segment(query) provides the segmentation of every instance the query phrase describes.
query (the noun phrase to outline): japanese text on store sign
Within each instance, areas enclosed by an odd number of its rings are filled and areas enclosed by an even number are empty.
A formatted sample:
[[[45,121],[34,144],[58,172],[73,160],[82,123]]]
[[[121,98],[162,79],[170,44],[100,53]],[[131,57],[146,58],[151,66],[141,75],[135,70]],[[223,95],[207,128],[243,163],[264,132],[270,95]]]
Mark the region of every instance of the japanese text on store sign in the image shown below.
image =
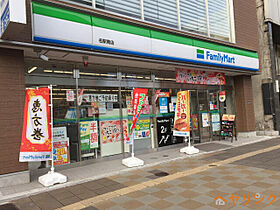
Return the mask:
[[[179,94],[178,106],[177,104],[178,108],[177,108],[178,110],[177,115],[178,119],[180,117],[181,113],[185,113],[187,108],[186,105],[186,104],[180,102],[182,101],[186,101],[186,95],[182,94]]]
[[[88,102],[118,102],[118,95],[116,94],[84,94],[83,97],[83,101]]]
[[[141,93],[140,94],[136,93],[135,95],[134,104],[134,111],[133,115],[136,116],[136,114],[140,112],[143,104],[144,104],[144,99],[146,95]],[[139,103],[137,107],[137,103],[139,95],[140,95]]]
[[[32,134],[30,135],[32,136],[34,140],[40,141],[42,137],[44,137],[43,133],[42,132],[42,123],[39,121],[42,120],[42,117],[40,116],[42,112],[41,103],[38,98],[37,100],[33,101],[32,115],[33,125],[35,125],[35,127]]]
[[[90,145],[93,147],[98,147],[98,136],[97,131],[98,133],[97,128],[97,122],[95,121],[96,122],[91,122],[90,125]]]
[[[28,104],[28,117],[27,124],[28,122],[27,131],[27,139],[31,142],[37,144],[41,144],[45,142],[49,137],[48,134],[47,111],[47,103],[45,99],[41,96],[32,96]]]

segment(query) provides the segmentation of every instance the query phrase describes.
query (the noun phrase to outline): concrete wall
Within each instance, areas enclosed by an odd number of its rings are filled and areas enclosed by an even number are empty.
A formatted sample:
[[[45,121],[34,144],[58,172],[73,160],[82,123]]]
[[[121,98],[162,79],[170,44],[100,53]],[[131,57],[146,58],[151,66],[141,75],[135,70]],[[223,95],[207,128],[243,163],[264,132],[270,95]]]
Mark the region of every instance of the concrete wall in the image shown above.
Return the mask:
[[[264,23],[264,4],[263,0],[256,0],[257,11],[257,15],[259,27],[259,55],[260,63],[261,75],[253,76],[252,79],[253,88],[254,102],[254,107],[257,111],[255,112],[256,128],[257,131],[274,130],[273,124],[272,115],[264,115],[263,102],[262,92],[261,85],[270,81],[272,77],[271,74],[271,64],[269,47],[268,32],[267,24]]]

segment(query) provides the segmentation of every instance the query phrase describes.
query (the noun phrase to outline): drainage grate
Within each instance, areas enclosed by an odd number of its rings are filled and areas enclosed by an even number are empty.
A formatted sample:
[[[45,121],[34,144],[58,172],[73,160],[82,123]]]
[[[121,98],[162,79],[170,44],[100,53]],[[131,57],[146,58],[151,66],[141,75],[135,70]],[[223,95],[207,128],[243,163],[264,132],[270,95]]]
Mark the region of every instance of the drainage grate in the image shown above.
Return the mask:
[[[149,159],[158,159],[158,157],[152,157]]]
[[[163,157],[169,157],[169,155],[163,155]]]
[[[217,167],[217,165],[215,164],[211,164],[207,166],[211,167]]]
[[[159,172],[154,174],[154,175],[158,177],[162,177],[167,176],[170,174],[166,172]]]

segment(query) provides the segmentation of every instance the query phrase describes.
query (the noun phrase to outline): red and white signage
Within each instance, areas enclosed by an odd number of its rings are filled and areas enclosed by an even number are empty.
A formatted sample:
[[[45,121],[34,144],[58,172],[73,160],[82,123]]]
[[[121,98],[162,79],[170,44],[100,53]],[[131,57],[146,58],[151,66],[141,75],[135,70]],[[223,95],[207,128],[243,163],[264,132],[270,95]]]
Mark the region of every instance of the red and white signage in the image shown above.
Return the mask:
[[[195,71],[183,69],[176,69],[176,82],[179,83],[195,84],[206,85],[225,85],[226,82],[224,73],[211,72],[199,71]]]
[[[74,95],[74,91],[72,90],[67,90],[66,93],[66,101],[74,101],[75,97]]]
[[[133,123],[131,127],[131,131],[135,128],[137,121],[139,118],[143,105],[145,101],[146,96],[148,91],[148,89],[144,89],[136,88],[134,89],[133,90],[133,119]]]
[[[21,162],[51,160],[51,133],[50,118],[49,95],[49,88],[40,88],[38,89],[32,89],[26,90],[25,101],[24,118],[21,144],[19,160]]]

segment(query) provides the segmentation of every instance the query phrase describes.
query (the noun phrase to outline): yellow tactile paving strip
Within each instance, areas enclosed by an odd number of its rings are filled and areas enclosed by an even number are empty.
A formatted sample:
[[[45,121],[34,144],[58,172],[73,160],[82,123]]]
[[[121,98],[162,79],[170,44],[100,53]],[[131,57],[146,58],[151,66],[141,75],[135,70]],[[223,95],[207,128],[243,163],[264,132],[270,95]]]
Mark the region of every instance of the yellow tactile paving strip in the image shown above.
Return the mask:
[[[124,188],[111,192],[104,194],[91,198],[60,208],[58,209],[69,210],[67,209],[72,210],[85,208],[92,205],[93,206],[101,202],[112,199],[116,197],[124,195],[151,187],[155,186],[180,178],[205,171],[211,168],[220,166],[232,163],[236,161],[240,160],[257,155],[262,153],[269,152],[275,150],[280,149],[280,145],[279,145],[271,147],[251,152],[241,155],[230,158],[220,161],[215,162],[205,165],[200,166],[196,168],[181,172],[179,172],[163,177],[148,181],[138,184]]]

